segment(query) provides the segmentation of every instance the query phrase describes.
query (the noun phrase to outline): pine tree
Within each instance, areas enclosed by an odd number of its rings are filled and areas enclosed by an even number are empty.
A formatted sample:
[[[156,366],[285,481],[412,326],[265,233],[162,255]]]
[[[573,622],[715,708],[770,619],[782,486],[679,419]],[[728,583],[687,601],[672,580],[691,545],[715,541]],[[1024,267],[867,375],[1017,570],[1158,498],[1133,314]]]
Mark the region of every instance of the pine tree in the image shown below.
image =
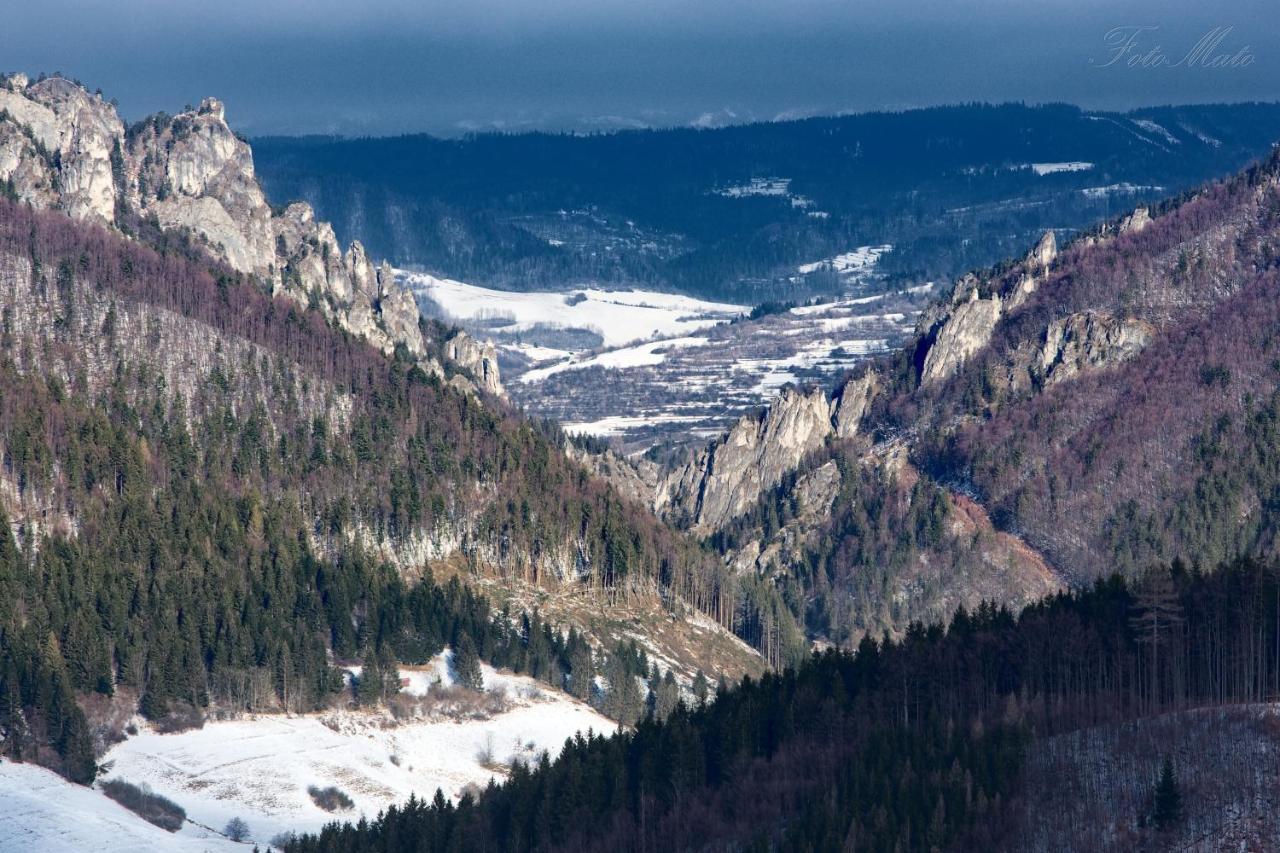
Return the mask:
[[[709,689],[707,678],[702,670],[698,669],[692,683],[692,692],[695,700],[700,706],[706,703],[708,697]]]
[[[1160,830],[1167,830],[1179,822],[1182,816],[1182,802],[1180,786],[1177,780],[1171,757],[1165,756],[1160,775],[1155,787],[1153,820]]]
[[[454,647],[452,663],[455,677],[458,683],[467,688],[478,691],[484,688],[480,661],[474,644],[469,634],[460,633]]]
[[[595,670],[592,652],[589,644],[583,640],[571,628],[571,635],[568,652],[570,669],[569,691],[574,697],[585,701],[590,699],[594,680]]]
[[[359,679],[356,686],[356,697],[358,702],[363,705],[372,705],[377,703],[381,698],[383,690],[383,681],[376,654],[372,649],[368,649],[365,654]]]
[[[1151,650],[1150,675],[1150,701],[1153,707],[1161,703],[1163,696],[1160,680],[1163,667],[1161,660],[1161,648],[1165,646],[1176,647],[1174,643],[1175,633],[1186,620],[1170,572],[1162,567],[1151,571],[1145,576],[1135,595],[1134,611],[1130,623],[1139,643],[1149,646]]]

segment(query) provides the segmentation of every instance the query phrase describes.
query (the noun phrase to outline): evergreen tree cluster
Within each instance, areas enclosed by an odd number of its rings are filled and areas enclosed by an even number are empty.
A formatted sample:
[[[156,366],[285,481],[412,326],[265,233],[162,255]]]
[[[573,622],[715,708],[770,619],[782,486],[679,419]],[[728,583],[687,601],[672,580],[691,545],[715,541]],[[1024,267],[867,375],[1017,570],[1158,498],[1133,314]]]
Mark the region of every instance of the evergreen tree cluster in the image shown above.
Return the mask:
[[[679,703],[665,721],[646,719],[632,732],[571,738],[556,761],[516,770],[507,783],[453,804],[443,797],[392,807],[375,821],[333,825],[289,845],[288,853],[509,850],[636,851],[658,849],[832,850],[904,851],[1018,849],[1011,803],[1018,798],[1021,768],[1037,737],[1189,707],[1257,701],[1280,688],[1280,575],[1275,566],[1240,560],[1208,575],[1179,565],[1156,570],[1161,578],[1132,588],[1118,575],[1077,593],[1062,593],[1016,616],[992,605],[956,614],[949,627],[914,625],[901,642],[863,640],[854,654],[832,651],[816,655],[797,669],[746,681],[696,710]],[[1154,790],[1154,824],[1171,827],[1182,809],[1176,778],[1168,765]],[[1177,608],[1178,618],[1158,653],[1141,625],[1152,607]],[[1174,597],[1155,604],[1144,585],[1167,583]],[[1163,675],[1153,693],[1152,669]]]

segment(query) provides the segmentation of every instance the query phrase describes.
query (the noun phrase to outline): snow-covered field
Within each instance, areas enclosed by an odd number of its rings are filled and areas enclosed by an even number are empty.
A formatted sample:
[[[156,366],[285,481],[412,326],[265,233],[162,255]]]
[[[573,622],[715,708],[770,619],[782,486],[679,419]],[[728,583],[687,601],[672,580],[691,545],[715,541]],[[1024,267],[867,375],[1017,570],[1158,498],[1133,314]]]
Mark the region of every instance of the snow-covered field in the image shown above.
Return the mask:
[[[442,689],[454,686],[448,650],[423,667],[401,667],[404,695],[425,698],[413,718],[399,722],[387,711],[339,710],[303,715],[263,715],[207,723],[200,729],[162,735],[146,727],[110,749],[102,759],[103,779],[121,779],[166,797],[186,809],[188,823],[176,836],[145,822],[96,790],[76,786],[41,768],[0,762],[0,851],[199,851],[248,850],[215,833],[236,816],[248,823],[250,841],[265,846],[279,833],[317,830],[330,820],[370,817],[413,794],[430,799],[438,789],[456,799],[469,784],[484,787],[492,776],[501,780],[513,760],[536,761],[544,750],[554,757],[576,732],[614,732],[616,724],[563,693],[530,678],[503,673],[482,665],[486,696]],[[307,788],[337,786],[355,802],[351,809],[328,813],[314,803]]]
[[[703,337],[679,337],[662,339],[608,351],[582,359],[566,358],[548,366],[528,371],[520,376],[520,381],[524,383],[539,382],[554,374],[567,370],[594,367],[621,369],[633,367],[658,365],[664,362],[669,351],[675,349],[706,346],[709,340]]]
[[[687,335],[749,311],[749,307],[705,301],[675,294],[641,290],[611,291],[589,288],[558,292],[514,292],[495,290],[423,274],[398,272],[406,286],[439,304],[450,317],[460,321],[489,321],[494,331],[506,333],[523,331],[540,325],[591,330],[602,336],[605,347],[612,348],[639,341]]]
[[[505,387],[512,400],[534,414],[555,418],[571,433],[618,437],[627,450],[638,450],[658,441],[689,443],[705,440],[741,415],[766,403],[786,382],[829,384],[860,360],[893,347],[910,332],[928,285],[895,293],[867,293],[877,278],[877,267],[890,245],[866,245],[793,267],[792,282],[807,274],[828,269],[839,277],[842,295],[833,301],[747,319],[750,307],[646,290],[612,291],[589,287],[523,293],[496,290],[418,273],[398,272],[402,282],[434,305],[440,316],[492,341],[498,346]],[[764,178],[721,190],[731,197],[784,195],[791,184],[782,178]]]
[[[345,710],[296,716],[269,715],[207,724],[202,729],[164,735],[145,730],[112,748],[103,760],[111,765],[106,776],[146,785],[184,807],[190,820],[220,829],[234,816],[246,820],[253,839],[263,844],[279,832],[313,830],[336,818],[353,819],[375,813],[414,794],[430,799],[438,788],[455,799],[469,783],[483,786],[514,759],[533,761],[545,750],[555,757],[566,739],[581,731],[612,732],[616,725],[587,706],[532,679],[483,668],[486,692],[505,695],[507,708],[485,719],[468,719],[465,703],[416,720],[397,723],[388,713]],[[400,668],[409,695],[424,696],[452,683],[447,652],[423,668]],[[331,813],[318,808],[306,790],[310,786],[335,785],[355,800],[353,810]]]
[[[73,784],[52,772],[36,766],[0,760],[0,853],[137,853],[144,851],[173,851],[177,853],[226,853],[230,851],[244,853],[252,847],[232,842],[216,833],[189,824],[177,834],[172,834],[145,821],[96,790]]]
[[[1069,172],[1087,171],[1094,167],[1094,163],[1082,161],[1069,161],[1065,162],[1054,162],[1032,163],[1027,166],[1038,176]]]
[[[1121,182],[1104,186],[1083,188],[1079,191],[1088,198],[1096,199],[1116,195],[1134,195],[1141,192],[1152,192],[1161,193],[1165,192],[1165,188],[1160,186],[1142,185],[1137,185],[1127,182]]]
[[[831,301],[747,319],[751,307],[649,290],[606,290],[586,285],[557,291],[511,292],[405,271],[396,272],[402,283],[418,294],[426,310],[496,344],[508,396],[532,414],[557,419],[570,433],[617,437],[626,450],[639,450],[658,442],[695,443],[715,434],[743,414],[765,404],[785,383],[829,384],[859,361],[895,346],[909,334],[930,284],[893,293],[875,293],[879,263],[892,245],[862,245],[793,267],[787,275],[794,284],[810,273],[829,271],[838,277],[840,295]],[[734,199],[758,196],[796,200],[787,178],[765,177],[720,187],[713,191]]]
[[[800,265],[797,272],[806,275],[826,267],[839,274],[846,276],[854,276],[867,273],[872,270],[882,255],[892,250],[892,246],[888,244],[873,246],[863,246],[849,252],[825,259]]]

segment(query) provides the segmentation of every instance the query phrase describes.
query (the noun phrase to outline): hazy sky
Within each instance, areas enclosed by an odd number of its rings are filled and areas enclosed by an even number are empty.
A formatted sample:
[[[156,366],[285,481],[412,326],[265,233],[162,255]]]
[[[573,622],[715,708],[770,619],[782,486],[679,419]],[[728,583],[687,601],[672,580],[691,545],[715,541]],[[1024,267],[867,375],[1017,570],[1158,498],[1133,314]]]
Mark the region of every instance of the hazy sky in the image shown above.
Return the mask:
[[[1095,108],[1120,108],[1161,103],[1280,99],[1280,7],[1275,0],[1120,2],[1116,0],[695,0],[278,0],[12,0],[0,32],[0,70],[61,71],[116,97],[129,120],[215,94],[227,102],[230,123],[249,133],[387,133],[424,130],[445,135],[475,128],[574,128],[685,124],[987,100],[1067,101]]]

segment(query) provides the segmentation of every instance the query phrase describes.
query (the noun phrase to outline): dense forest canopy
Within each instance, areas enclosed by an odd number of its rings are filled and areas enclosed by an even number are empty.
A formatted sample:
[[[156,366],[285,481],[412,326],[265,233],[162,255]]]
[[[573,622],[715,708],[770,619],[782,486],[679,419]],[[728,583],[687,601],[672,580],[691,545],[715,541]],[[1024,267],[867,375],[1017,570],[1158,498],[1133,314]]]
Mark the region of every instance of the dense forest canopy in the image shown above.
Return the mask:
[[[1280,692],[1280,574],[1275,565],[1241,561],[1207,573],[1178,564],[1154,568],[1135,584],[1114,576],[1076,593],[1065,593],[1015,614],[990,606],[956,613],[949,627],[914,625],[901,642],[863,640],[854,653],[821,653],[796,669],[746,682],[704,707],[682,708],[664,722],[644,722],[632,733],[572,739],[556,761],[517,771],[508,782],[454,804],[442,797],[391,808],[375,821],[330,826],[285,848],[291,853],[378,851],[741,849],[906,851],[1021,849],[1016,806],[1029,753],[1042,738],[1090,725],[1109,724],[1195,706],[1256,702]],[[1158,844],[1162,837],[1153,828],[1137,842]]]

